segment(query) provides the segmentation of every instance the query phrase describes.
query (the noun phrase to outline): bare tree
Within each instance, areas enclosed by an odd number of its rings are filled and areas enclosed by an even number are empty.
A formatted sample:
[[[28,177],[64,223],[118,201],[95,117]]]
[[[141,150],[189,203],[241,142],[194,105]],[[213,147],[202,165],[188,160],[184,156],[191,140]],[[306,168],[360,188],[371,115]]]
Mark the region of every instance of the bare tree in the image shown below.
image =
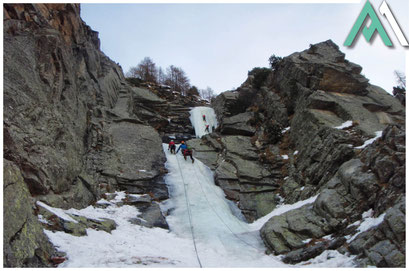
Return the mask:
[[[150,57],[145,57],[138,65],[137,67],[131,67],[128,73],[129,74],[131,78],[132,77],[138,78],[144,81],[149,82],[156,83],[157,81],[157,74],[158,72],[155,64]]]
[[[164,72],[163,71],[162,67],[159,67],[158,71],[157,80],[159,84],[165,84],[166,76]]]
[[[138,68],[136,67],[131,67],[127,73],[126,74],[127,77],[139,78],[138,75]]]
[[[395,75],[398,85],[398,87],[402,88],[406,90],[406,77],[403,73],[396,70],[394,71]]]
[[[214,96],[214,91],[209,87],[208,87],[205,89],[200,90],[200,96],[204,99],[210,102],[211,100],[215,95]]]
[[[188,90],[190,87],[190,83],[188,78],[185,73],[181,68],[171,65],[171,66],[167,68],[167,72],[166,77],[165,84],[169,85],[173,90],[178,92],[182,94],[182,95],[186,95]]]
[[[394,87],[393,88],[393,92],[392,92],[395,98],[396,98],[400,101],[403,106],[405,106],[406,94],[406,76],[402,73],[398,71],[395,71],[396,81],[397,79],[398,86]]]

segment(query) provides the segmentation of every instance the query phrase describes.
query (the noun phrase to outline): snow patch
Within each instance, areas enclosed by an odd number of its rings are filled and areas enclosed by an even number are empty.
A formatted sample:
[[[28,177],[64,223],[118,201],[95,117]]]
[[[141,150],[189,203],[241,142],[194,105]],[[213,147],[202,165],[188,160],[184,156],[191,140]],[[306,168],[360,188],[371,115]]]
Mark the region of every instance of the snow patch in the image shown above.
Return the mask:
[[[100,204],[112,204],[110,202],[105,199],[104,200],[103,198],[99,200],[95,203]]]
[[[287,127],[282,130],[282,134],[286,133],[289,129],[290,131],[290,127]]]
[[[289,158],[288,155],[281,155],[281,157],[285,160],[287,160]]]
[[[377,217],[372,217],[373,213],[373,211],[372,209],[363,214],[363,220],[359,227],[357,229],[357,233],[356,233],[352,236],[348,236],[347,241],[349,243],[355,239],[359,234],[377,226],[383,222],[385,215],[385,213]],[[354,225],[356,223],[355,221]]]
[[[297,155],[299,152],[297,149],[293,154],[293,155]]]
[[[327,250],[323,252],[323,253],[316,257],[307,261],[298,263],[294,266],[300,267],[304,267],[308,268],[315,267],[324,267],[328,268],[343,267],[355,267],[355,265],[354,260],[356,256],[350,256],[344,255],[335,250]]]
[[[348,224],[348,228],[360,225],[361,224],[361,220],[360,222],[359,220],[349,225]]]
[[[50,224],[49,223],[40,213],[38,216],[38,220],[42,223],[46,224]]]
[[[66,221],[75,222],[73,223],[78,223],[77,221],[65,213],[64,210],[57,208],[52,207],[40,201],[37,201],[36,203],[37,205],[42,207],[64,220]]]
[[[62,232],[52,232],[44,229],[44,231],[51,241],[59,250],[67,253],[68,260],[58,266],[71,268],[82,267],[142,267],[146,266],[153,267],[196,267],[197,263],[192,248],[191,240],[178,237],[173,233],[163,229],[157,228],[146,228],[129,223],[129,219],[137,217],[138,211],[134,206],[125,205],[120,207],[112,205],[105,209],[91,208],[91,206],[81,210],[77,210],[79,215],[90,217],[96,217],[103,216],[116,221],[118,227],[110,233],[103,231],[99,231],[91,229],[87,229],[87,236],[78,237]]]
[[[357,149],[362,149],[371,144],[375,141],[382,136],[382,131],[379,131],[375,132],[376,136],[375,137],[365,141],[363,145],[356,147],[354,148]]]
[[[353,123],[350,119],[349,121],[347,121],[340,125],[341,126],[333,127],[336,129],[342,129],[350,127],[354,124]]]
[[[253,230],[260,230],[263,225],[271,218],[282,214],[291,210],[299,208],[307,204],[313,203],[316,199],[319,196],[317,195],[303,201],[299,201],[293,204],[286,204],[277,206],[273,211],[265,216],[260,218],[249,225]]]
[[[117,191],[119,192],[111,193],[105,193],[108,195],[113,195],[111,194],[115,195],[115,198],[110,202],[117,203],[122,201],[124,201],[122,200],[126,198],[126,192],[124,191]]]

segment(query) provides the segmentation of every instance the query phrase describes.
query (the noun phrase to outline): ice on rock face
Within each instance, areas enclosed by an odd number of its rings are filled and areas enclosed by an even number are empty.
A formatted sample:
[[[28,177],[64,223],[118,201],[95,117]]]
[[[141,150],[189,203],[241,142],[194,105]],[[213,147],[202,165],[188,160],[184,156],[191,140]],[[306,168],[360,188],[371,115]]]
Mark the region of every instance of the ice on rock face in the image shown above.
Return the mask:
[[[216,115],[213,109],[209,107],[194,107],[190,112],[190,120],[195,130],[196,137],[200,138],[201,137],[206,134],[213,132],[213,129],[216,129],[218,125]],[[206,125],[209,125],[209,131],[206,131]],[[205,119],[203,119],[203,114],[205,117]]]
[[[236,205],[226,199],[223,190],[214,184],[213,172],[197,159],[193,165],[189,160],[185,161],[181,155],[172,155],[167,152],[167,159],[166,166],[169,172],[165,179],[170,191],[170,198],[165,204],[165,209],[173,209],[167,220],[171,231],[181,238],[192,238],[190,224],[191,220],[198,252],[203,267],[282,267],[286,266],[277,257],[264,255],[265,248],[257,230],[252,229],[239,215],[240,211]],[[165,143],[164,148],[168,148]]]

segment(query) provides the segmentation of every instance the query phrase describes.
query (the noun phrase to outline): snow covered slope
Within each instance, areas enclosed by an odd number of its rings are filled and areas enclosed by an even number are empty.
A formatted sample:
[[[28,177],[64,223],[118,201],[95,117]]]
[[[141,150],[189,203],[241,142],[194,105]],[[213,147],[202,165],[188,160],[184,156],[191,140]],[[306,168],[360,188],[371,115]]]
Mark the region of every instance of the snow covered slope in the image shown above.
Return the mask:
[[[173,155],[167,151],[167,144],[162,145],[167,158],[166,167],[169,171],[165,178],[170,190],[170,199],[162,203],[162,211],[169,214],[166,218],[170,227],[170,231],[159,228],[148,228],[133,224],[129,221],[138,215],[139,211],[133,206],[120,204],[125,198],[125,192],[117,192],[114,200],[99,200],[109,205],[105,208],[99,208],[91,206],[81,210],[72,209],[68,210],[63,210],[56,208],[51,209],[56,215],[64,217],[68,214],[73,214],[95,219],[109,218],[115,221],[118,227],[110,233],[87,228],[87,236],[78,237],[62,232],[44,231],[58,249],[67,253],[67,260],[58,267],[206,267],[340,267],[353,267],[353,257],[349,257],[332,250],[325,251],[314,259],[294,265],[284,264],[279,257],[265,254],[265,248],[259,235],[259,228],[271,217],[299,207],[314,201],[315,197],[289,205],[279,206],[271,213],[249,225],[240,218],[240,211],[234,203],[226,199],[222,190],[214,184],[213,174],[211,170],[198,160],[193,165],[188,157],[186,162],[181,154]],[[47,208],[51,208],[43,203],[39,203]]]
[[[209,107],[194,107],[190,112],[190,120],[195,130],[196,137],[200,138],[201,137],[206,134],[213,131],[213,129],[217,128],[217,124],[218,126],[216,115],[213,109]],[[206,130],[206,125],[209,125],[209,132],[204,131]],[[203,120],[203,115],[205,115],[205,120]]]

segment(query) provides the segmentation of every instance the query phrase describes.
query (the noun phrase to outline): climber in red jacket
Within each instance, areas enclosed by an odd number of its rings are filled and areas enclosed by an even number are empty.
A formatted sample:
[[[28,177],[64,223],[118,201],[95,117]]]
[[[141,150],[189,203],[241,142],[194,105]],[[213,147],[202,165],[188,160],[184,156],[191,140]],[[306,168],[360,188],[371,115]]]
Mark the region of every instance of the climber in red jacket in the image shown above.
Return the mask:
[[[168,146],[168,150],[170,150],[171,154],[176,154],[176,146],[173,140],[171,140]]]

